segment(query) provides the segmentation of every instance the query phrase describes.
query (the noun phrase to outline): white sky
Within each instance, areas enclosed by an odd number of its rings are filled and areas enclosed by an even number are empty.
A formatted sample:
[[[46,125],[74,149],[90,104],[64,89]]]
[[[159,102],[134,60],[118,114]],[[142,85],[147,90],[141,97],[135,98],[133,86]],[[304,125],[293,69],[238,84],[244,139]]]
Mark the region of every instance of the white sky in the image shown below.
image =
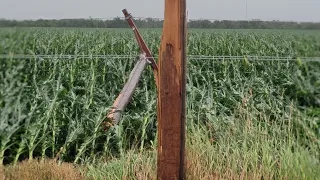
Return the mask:
[[[122,13],[122,9],[126,8],[133,16],[140,17],[152,17],[163,18],[164,8],[164,0],[0,0],[0,18],[13,19],[40,19],[38,18],[49,19],[76,18],[90,18],[88,17],[98,18],[123,17]],[[248,5],[248,19],[275,20],[298,21],[316,21],[320,22],[320,0],[191,0],[187,0],[188,19],[197,19],[201,18],[206,19],[216,19],[239,20],[246,19],[246,1]]]

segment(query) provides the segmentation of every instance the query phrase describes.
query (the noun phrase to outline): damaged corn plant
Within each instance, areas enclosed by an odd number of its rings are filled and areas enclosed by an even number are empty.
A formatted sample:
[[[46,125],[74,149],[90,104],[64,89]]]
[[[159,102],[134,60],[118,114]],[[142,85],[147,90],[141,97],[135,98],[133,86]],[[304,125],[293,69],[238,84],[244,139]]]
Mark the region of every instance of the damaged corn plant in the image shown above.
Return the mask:
[[[135,63],[139,50],[131,31],[121,30],[33,29],[9,29],[0,31],[0,54],[4,55],[0,59],[0,164],[15,164],[23,160],[42,159],[51,158],[60,161],[76,163],[97,163],[103,158],[108,159],[125,157],[128,150],[136,149],[140,152],[154,149],[156,145],[156,88],[150,67],[145,70],[131,101],[123,114],[121,123],[105,132],[102,126],[106,114],[125,83]],[[305,175],[309,177],[317,177],[320,163],[320,61],[305,61],[305,57],[313,57],[320,56],[320,34],[315,32],[241,31],[203,31],[191,30],[188,34],[188,55],[223,56],[243,56],[237,59],[223,58],[201,59],[188,57],[187,92],[187,119],[188,141],[187,149],[196,149],[201,154],[206,172],[216,171],[222,173],[231,171],[239,174],[243,171],[248,172],[262,168],[261,172],[272,178],[280,177],[295,178]],[[152,53],[157,55],[160,42],[161,31],[146,29],[141,32]],[[273,56],[274,60],[257,59],[253,60],[245,58],[246,55]],[[16,57],[20,54],[30,55],[26,58]],[[289,57],[280,61],[276,57]],[[49,55],[39,59],[38,55]],[[73,55],[68,58],[60,55]],[[297,171],[295,165],[301,166]],[[124,58],[119,55],[129,55]],[[93,55],[106,55],[98,57]],[[118,55],[113,57],[107,55]]]

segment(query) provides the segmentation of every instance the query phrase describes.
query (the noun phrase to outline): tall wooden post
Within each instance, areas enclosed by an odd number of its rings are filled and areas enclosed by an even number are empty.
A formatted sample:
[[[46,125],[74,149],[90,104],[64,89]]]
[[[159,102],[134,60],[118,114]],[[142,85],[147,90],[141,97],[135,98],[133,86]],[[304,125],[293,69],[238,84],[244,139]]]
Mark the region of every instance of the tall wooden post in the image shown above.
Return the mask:
[[[162,180],[181,179],[185,179],[185,167],[184,163],[185,153],[185,128],[186,80],[186,0],[165,0],[165,7],[164,24],[159,56],[158,69],[159,67],[158,75],[159,79],[158,94],[158,141],[157,178]]]

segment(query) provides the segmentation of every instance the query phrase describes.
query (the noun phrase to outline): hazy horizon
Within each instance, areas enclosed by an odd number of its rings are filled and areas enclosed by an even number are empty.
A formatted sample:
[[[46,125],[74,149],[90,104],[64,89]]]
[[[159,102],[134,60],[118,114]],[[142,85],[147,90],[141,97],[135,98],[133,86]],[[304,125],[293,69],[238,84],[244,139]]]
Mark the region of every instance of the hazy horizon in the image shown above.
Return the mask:
[[[123,17],[122,10],[125,8],[136,17],[142,17],[163,18],[164,10],[164,0],[137,0],[133,1],[127,0],[118,1],[102,0],[58,0],[54,1],[42,0],[31,0],[27,1],[19,0],[1,0],[0,5],[0,18],[20,20],[53,19],[61,19],[90,18],[88,17],[106,19],[116,17]],[[206,19],[229,20],[243,20],[258,19],[266,21],[276,20],[281,21],[320,22],[320,17],[318,10],[320,7],[320,0],[223,0],[187,0],[188,19]]]

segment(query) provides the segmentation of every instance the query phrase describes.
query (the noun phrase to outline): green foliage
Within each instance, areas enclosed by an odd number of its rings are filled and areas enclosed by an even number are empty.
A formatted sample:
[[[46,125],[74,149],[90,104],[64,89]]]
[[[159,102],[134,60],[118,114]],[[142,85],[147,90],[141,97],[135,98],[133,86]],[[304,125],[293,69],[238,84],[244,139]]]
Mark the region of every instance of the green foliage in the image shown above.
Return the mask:
[[[16,163],[21,160],[48,157],[70,162],[97,162],[102,156],[106,158],[119,157],[116,164],[107,165],[108,170],[117,169],[117,174],[132,173],[132,167],[127,167],[130,172],[119,169],[128,154],[127,150],[138,150],[141,154],[147,149],[154,149],[156,144],[156,92],[153,75],[149,68],[145,71],[132,99],[124,113],[121,124],[107,132],[103,131],[101,125],[108,109],[121,89],[134,65],[134,60],[129,58],[109,59],[79,58],[69,59],[55,58],[31,59],[0,59],[0,105],[1,109],[0,136],[0,160],[5,163]],[[241,173],[240,165],[250,171],[262,165],[269,167],[265,172],[271,177],[279,177],[283,172],[285,177],[296,178],[298,172],[309,172],[316,177],[315,168],[307,170],[307,163],[312,162],[317,168],[320,149],[320,126],[319,113],[320,103],[319,62],[289,61],[250,61],[244,60],[188,60],[187,89],[187,124],[188,132],[195,135],[190,140],[200,138],[196,141],[203,152],[199,152],[209,158],[207,164],[210,171],[214,167],[222,173],[231,169],[233,173]],[[0,33],[0,53],[5,54],[13,53],[20,54],[122,54],[135,55],[138,50],[131,32],[123,31],[35,30],[27,31],[4,31]],[[275,55],[290,56],[315,56],[320,51],[315,51],[319,46],[316,35],[238,32],[194,32],[189,33],[188,54],[201,55],[237,55],[250,54],[271,56]],[[157,52],[160,35],[157,31],[144,31],[143,35],[153,52]],[[287,173],[294,170],[297,160],[304,160],[300,170],[291,175]],[[275,171],[277,165],[281,165],[282,169]],[[213,145],[205,142],[213,139]],[[141,162],[138,156],[132,159]],[[210,152],[217,152],[215,157]]]
[[[86,29],[82,30],[76,29],[35,29],[14,28],[1,30],[0,37],[0,54],[21,54],[64,55],[92,55],[90,54],[103,55],[117,54],[120,55],[136,55],[139,49],[132,32],[129,28],[122,30],[108,30]],[[221,30],[217,31],[201,30],[190,30],[188,33],[187,50],[189,55],[227,56],[242,56],[246,55],[267,56],[295,57],[320,57],[320,33],[317,31],[299,31],[243,30],[233,31],[235,30]],[[161,34],[160,30],[145,29],[140,32],[154,56],[158,56]]]

